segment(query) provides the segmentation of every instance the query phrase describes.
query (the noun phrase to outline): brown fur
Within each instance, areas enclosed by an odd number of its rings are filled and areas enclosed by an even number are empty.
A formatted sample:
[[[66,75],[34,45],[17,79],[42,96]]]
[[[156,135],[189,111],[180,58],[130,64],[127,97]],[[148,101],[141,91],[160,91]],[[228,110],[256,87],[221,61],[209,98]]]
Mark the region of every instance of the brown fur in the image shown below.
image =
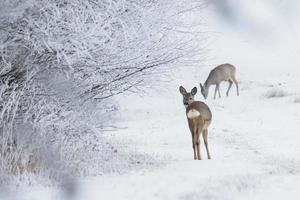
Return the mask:
[[[207,130],[211,122],[212,118],[212,114],[208,106],[204,103],[200,101],[193,101],[186,109],[186,115],[193,109],[197,110],[200,114],[199,116],[193,118],[189,118],[187,117],[190,130],[191,131],[192,139],[194,154],[194,159],[197,160],[201,160],[200,149],[200,136],[203,132],[204,145],[205,144],[208,159],[210,159],[211,158],[208,147],[208,143],[207,138],[208,134],[208,130]]]

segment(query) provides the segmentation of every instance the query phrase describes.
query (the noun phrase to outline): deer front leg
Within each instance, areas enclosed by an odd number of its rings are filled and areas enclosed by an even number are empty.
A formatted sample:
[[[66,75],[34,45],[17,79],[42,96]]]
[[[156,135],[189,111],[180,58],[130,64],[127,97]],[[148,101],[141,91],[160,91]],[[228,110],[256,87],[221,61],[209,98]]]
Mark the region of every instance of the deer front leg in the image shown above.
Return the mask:
[[[216,98],[217,88],[217,84],[215,87],[214,98],[215,100]]]
[[[221,98],[219,86],[219,85],[218,83],[216,87],[218,91],[219,98]]]

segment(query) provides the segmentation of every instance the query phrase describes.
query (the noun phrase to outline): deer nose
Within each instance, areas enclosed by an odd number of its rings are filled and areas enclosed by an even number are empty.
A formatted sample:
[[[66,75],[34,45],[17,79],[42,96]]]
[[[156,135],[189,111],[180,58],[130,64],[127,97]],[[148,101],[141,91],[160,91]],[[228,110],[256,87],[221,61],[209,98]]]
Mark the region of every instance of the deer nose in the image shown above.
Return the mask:
[[[188,103],[186,102],[184,102],[184,105],[188,106]]]

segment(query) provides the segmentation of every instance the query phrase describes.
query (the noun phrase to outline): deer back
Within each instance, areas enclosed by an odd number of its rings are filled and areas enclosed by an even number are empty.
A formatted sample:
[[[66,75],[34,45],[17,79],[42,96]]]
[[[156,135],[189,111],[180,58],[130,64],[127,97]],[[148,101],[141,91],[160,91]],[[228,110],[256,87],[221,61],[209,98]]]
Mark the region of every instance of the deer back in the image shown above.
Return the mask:
[[[186,114],[191,131],[196,128],[200,128],[205,129],[210,125],[212,117],[212,114],[209,108],[204,102],[198,101],[193,101],[186,109]]]
[[[212,70],[211,71],[206,81],[206,84],[210,85],[213,84],[217,84],[221,82],[222,81],[227,81],[233,77],[235,76],[235,72],[236,70],[234,66],[230,64],[223,64],[218,66]]]

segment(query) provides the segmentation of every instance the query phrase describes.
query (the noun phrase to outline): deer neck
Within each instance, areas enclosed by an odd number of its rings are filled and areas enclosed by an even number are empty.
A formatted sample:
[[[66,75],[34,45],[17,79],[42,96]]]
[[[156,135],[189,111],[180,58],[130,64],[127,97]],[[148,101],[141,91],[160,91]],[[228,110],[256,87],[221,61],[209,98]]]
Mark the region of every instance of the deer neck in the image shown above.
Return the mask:
[[[206,80],[205,84],[204,82],[204,87],[207,91],[211,85],[212,85],[209,80]]]
[[[193,101],[187,105],[184,105],[186,109],[187,109],[189,105],[193,103],[195,101]]]

